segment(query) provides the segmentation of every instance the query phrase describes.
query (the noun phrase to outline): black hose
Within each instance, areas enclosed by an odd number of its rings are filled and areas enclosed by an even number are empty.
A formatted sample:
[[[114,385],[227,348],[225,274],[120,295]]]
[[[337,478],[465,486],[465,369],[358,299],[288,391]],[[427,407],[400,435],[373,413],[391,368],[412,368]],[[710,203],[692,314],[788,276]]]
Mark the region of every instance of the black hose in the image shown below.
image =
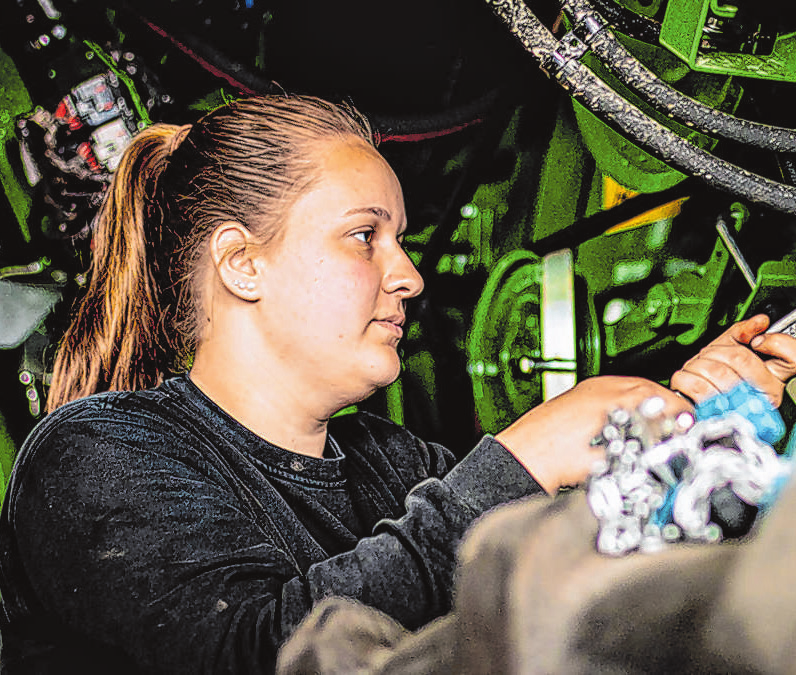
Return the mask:
[[[615,73],[622,83],[634,89],[661,112],[686,125],[710,135],[718,136],[738,142],[772,151],[791,153],[796,152],[796,131],[782,127],[768,125],[741,119],[717,110],[678,91],[664,82],[637,60],[634,55],[617,40],[603,18],[593,10],[587,0],[564,0],[563,7],[571,16],[577,32],[597,57]]]
[[[796,214],[796,189],[750,172],[694,146],[663,125],[645,115],[640,109],[621,97],[578,60],[585,50],[585,44],[559,43],[553,35],[520,0],[486,0],[500,18],[508,24],[510,30],[539,62],[542,68],[553,74],[557,80],[573,97],[606,121],[619,129],[633,142],[643,147],[685,173],[698,177],[710,185],[790,214]]]

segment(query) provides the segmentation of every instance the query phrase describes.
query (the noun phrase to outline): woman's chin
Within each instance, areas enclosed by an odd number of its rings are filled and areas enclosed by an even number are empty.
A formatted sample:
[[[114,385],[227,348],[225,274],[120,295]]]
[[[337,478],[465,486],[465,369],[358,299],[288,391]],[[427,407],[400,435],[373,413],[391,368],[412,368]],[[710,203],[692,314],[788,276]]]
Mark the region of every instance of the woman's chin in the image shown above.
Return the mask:
[[[401,371],[401,362],[396,352],[393,359],[385,360],[379,363],[374,363],[368,373],[370,382],[367,388],[367,393],[361,398],[365,398],[380,389],[388,386],[396,381],[400,375]]]
[[[395,353],[394,358],[386,368],[385,366],[385,376],[383,380],[379,385],[379,388],[388,386],[393,383],[399,378],[402,369],[402,365],[397,353]]]

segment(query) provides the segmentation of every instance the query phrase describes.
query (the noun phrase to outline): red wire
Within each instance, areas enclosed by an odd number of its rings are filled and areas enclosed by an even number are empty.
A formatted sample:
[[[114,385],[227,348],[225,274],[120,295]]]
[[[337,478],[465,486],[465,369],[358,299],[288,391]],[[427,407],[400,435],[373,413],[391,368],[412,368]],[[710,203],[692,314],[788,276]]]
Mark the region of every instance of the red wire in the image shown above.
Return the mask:
[[[162,28],[142,17],[145,24],[152,30],[162,37],[166,39],[188,56],[213,75],[225,80],[232,86],[242,92],[252,95],[256,95],[260,93],[250,88],[216,67],[196,53],[189,47],[178,40]],[[462,130],[472,125],[481,123],[482,119],[478,118],[449,128],[419,133],[382,135],[377,131],[373,132],[378,143],[387,142],[417,142],[447,136]]]
[[[475,124],[482,123],[482,119],[478,118],[449,128],[420,133],[381,135],[377,130],[375,134],[378,142],[417,142],[441,137],[453,134]]]
[[[240,91],[252,95],[256,95],[260,92],[255,91],[214,66],[196,53],[190,48],[179,41],[160,27],[142,17],[142,19],[148,27],[162,37],[167,39],[180,50],[195,61],[206,70],[215,76],[224,79],[231,85]]]

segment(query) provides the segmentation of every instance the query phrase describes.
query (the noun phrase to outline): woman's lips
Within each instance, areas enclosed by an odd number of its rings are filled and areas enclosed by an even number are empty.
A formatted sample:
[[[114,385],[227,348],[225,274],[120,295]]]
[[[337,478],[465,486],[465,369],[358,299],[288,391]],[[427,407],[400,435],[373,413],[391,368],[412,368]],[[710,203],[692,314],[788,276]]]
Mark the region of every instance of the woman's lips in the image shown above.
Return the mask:
[[[381,326],[399,338],[403,337],[403,330],[401,325],[392,321],[388,320],[374,320],[373,323]]]

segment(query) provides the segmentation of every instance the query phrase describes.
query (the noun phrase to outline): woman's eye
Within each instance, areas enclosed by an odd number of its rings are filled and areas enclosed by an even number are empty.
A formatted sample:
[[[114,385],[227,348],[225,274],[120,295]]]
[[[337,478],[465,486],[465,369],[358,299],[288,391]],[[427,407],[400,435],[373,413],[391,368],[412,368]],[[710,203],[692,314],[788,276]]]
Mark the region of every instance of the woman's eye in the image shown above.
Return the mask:
[[[366,244],[369,244],[371,240],[374,233],[375,232],[371,229],[368,230],[354,233],[354,237]]]

